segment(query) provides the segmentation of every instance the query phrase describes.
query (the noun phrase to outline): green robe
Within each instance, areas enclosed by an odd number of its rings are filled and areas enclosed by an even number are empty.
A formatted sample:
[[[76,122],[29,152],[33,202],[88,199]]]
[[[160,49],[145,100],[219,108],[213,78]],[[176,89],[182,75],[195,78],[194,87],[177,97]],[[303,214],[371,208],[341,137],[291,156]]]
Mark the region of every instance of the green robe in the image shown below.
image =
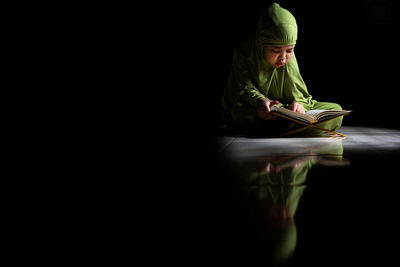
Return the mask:
[[[288,107],[292,102],[298,102],[304,107],[306,111],[317,109],[325,109],[342,110],[338,104],[325,102],[318,102],[310,95],[299,71],[296,57],[294,52],[290,61],[280,68],[275,68],[266,61],[262,55],[262,50],[266,45],[285,46],[296,44],[297,36],[297,27],[296,20],[290,12],[275,3],[270,6],[261,16],[259,20],[256,33],[250,37],[235,50],[233,57],[230,74],[222,99],[223,116],[226,122],[232,122],[239,125],[248,125],[262,123],[257,113],[256,107],[259,100],[264,98],[279,101],[284,107]],[[332,130],[339,128],[341,124],[342,118],[338,118],[329,122],[325,123],[325,127]]]

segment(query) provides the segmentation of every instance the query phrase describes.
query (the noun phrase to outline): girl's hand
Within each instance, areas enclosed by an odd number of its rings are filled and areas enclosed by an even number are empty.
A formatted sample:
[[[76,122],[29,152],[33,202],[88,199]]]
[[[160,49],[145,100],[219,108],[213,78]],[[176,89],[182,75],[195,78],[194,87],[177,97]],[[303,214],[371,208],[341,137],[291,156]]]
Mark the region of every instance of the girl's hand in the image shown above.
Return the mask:
[[[306,114],[305,113],[304,107],[300,104],[296,102],[294,102],[290,105],[289,109],[293,111],[298,112],[302,114]]]
[[[273,100],[265,99],[263,99],[259,101],[257,107],[257,111],[260,118],[264,120],[274,120],[276,116],[270,112],[273,105],[279,105],[280,103],[280,102]]]

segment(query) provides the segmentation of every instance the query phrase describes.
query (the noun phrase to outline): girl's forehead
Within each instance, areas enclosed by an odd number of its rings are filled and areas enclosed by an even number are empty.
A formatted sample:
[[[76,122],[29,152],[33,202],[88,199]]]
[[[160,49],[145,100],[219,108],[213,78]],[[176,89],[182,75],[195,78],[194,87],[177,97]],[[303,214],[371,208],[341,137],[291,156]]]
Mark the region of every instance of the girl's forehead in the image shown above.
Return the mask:
[[[275,46],[269,45],[266,47],[269,47],[275,49],[288,49],[296,47],[294,46],[296,45],[282,46]]]

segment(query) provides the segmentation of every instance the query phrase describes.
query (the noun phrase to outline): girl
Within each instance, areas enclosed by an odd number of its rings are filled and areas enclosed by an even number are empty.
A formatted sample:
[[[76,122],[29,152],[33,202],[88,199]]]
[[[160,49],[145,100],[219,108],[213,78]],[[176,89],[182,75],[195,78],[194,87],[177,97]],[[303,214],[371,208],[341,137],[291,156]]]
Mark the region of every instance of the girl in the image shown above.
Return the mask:
[[[222,99],[223,117],[226,123],[235,126],[254,129],[263,129],[270,133],[274,132],[283,124],[270,112],[272,106],[282,106],[301,113],[311,110],[319,109],[334,110],[342,110],[338,104],[326,102],[318,102],[311,97],[300,74],[294,51],[297,38],[297,25],[294,16],[287,10],[274,3],[260,16],[255,34],[238,47],[234,53],[230,74]],[[342,117],[321,124],[321,127],[334,131],[340,127],[342,122]]]

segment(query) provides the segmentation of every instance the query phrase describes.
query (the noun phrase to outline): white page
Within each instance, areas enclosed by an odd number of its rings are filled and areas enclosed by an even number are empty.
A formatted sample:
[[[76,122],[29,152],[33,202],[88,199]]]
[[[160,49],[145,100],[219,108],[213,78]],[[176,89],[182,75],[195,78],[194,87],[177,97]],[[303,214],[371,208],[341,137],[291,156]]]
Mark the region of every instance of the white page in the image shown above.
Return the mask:
[[[320,113],[328,110],[312,110],[305,113],[307,114],[315,117],[316,116]]]

